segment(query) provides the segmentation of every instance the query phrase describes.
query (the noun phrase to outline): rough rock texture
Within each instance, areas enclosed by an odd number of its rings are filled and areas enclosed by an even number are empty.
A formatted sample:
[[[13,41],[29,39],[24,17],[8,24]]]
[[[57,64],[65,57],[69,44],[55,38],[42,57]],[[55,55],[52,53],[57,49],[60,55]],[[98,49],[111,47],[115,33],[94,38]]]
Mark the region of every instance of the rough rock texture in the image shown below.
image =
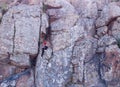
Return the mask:
[[[7,54],[7,52],[12,53],[13,49],[13,43],[14,29],[14,20],[12,20],[12,13],[11,12],[7,12],[3,17],[2,19],[3,19],[1,23],[0,30],[1,34],[0,35],[0,53],[3,54]]]
[[[10,56],[10,60],[11,64],[18,66],[29,67],[30,67],[29,55],[25,54],[15,54]]]
[[[0,87],[120,87],[120,33],[120,4],[119,0],[0,0]],[[44,46],[49,47],[45,49]]]
[[[29,69],[24,71],[23,71],[19,73],[12,75],[6,78],[5,80],[1,81],[0,87],[34,87],[34,80],[33,76],[34,78],[33,72]]]
[[[19,78],[16,84],[16,87],[34,87],[34,75],[32,69],[29,73],[24,75]]]
[[[15,73],[15,71],[16,67],[14,66],[10,66],[6,64],[7,65],[0,65],[0,81],[1,81],[5,78]]]
[[[103,26],[108,25],[110,21],[120,16],[120,8],[118,4],[114,2],[112,3],[111,3],[105,6],[104,7],[99,18],[96,20],[96,27],[100,27]],[[113,8],[114,8],[114,9],[113,10]]]
[[[0,64],[2,65],[8,64],[8,66],[6,65],[6,69],[9,69],[4,71],[6,74],[3,73],[0,75],[4,74],[1,77],[3,81],[5,78],[6,77],[8,77],[13,74],[22,72],[23,71],[24,73],[24,70],[30,68],[30,67],[33,68],[33,64],[34,65],[31,60],[31,56],[34,60],[33,56],[37,55],[38,54],[39,42],[40,34],[39,36],[40,28],[40,24],[41,26],[40,20],[41,10],[39,5],[24,5],[20,4],[22,5],[15,6],[9,9],[4,15],[2,19],[2,21],[0,27],[1,34],[0,35],[0,55]],[[20,77],[20,81],[19,80],[17,84],[17,80],[19,77],[11,76],[11,78],[15,78],[14,81],[6,82],[1,84],[1,87],[6,87],[10,85],[16,85],[16,87],[30,87],[30,83],[31,85],[31,87],[35,84],[33,84],[34,80],[33,74],[32,77],[30,75],[30,79],[31,78],[32,78],[31,81],[28,81],[29,77],[23,76],[24,77]],[[9,65],[11,65],[15,67],[15,71],[10,68]],[[25,84],[23,82],[23,85],[19,83],[24,80],[25,83],[26,81],[28,82]],[[1,70],[3,69],[5,68],[1,68]],[[26,79],[23,79],[24,78]]]
[[[118,40],[120,40],[120,32],[119,34],[120,30],[120,27],[119,29],[120,25],[120,18],[118,17],[116,21],[113,22],[113,25],[111,29],[112,33],[112,34],[114,37],[115,38]]]
[[[108,47],[107,47],[105,51],[106,55],[106,58],[104,62],[103,62],[107,67],[107,69],[104,69],[103,77],[106,81],[108,84],[108,86],[113,87],[119,87],[120,83],[119,81],[120,79],[120,62],[119,64],[120,60],[120,55],[119,57],[120,53],[120,50],[117,45],[112,45]]]

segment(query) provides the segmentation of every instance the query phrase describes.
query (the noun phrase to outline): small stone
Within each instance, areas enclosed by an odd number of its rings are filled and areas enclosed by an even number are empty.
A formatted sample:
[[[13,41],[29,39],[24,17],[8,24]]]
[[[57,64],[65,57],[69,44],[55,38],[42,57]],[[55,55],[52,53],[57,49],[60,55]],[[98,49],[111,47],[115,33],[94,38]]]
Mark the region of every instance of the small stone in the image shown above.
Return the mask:
[[[108,29],[107,26],[105,26],[103,27],[97,28],[97,35],[100,37],[105,36],[103,35],[107,34]]]
[[[118,17],[117,20],[118,23],[120,23],[120,17]]]
[[[98,35],[94,35],[95,38],[98,39],[99,39]]]

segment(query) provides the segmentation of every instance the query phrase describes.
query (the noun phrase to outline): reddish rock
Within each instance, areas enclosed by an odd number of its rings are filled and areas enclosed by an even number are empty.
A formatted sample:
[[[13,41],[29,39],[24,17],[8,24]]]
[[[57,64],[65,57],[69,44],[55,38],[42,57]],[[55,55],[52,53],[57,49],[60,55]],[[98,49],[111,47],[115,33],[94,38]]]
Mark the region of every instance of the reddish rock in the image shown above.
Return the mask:
[[[116,38],[118,40],[120,40],[120,16],[119,19],[118,17],[116,21],[113,21],[113,26],[112,24],[111,32],[115,39]]]
[[[96,5],[95,0],[66,0],[68,1],[73,5],[71,6],[75,6],[74,7],[80,15],[80,16],[84,18],[85,17],[92,18],[96,18],[97,16],[97,3]],[[98,0],[96,0],[96,1],[97,1]]]
[[[120,49],[116,46],[118,45],[110,45],[110,46],[106,48],[105,53],[106,51],[106,58],[104,62],[102,63],[104,64],[106,68],[105,69],[103,78],[105,79],[109,86],[110,85],[112,87],[120,87],[118,86],[120,82],[119,78],[120,80]]]
[[[98,45],[99,47],[103,47],[116,44],[118,43],[116,41],[115,38],[112,38],[114,37],[107,35],[105,35],[98,40]]]
[[[29,73],[24,75],[19,78],[16,84],[16,87],[34,87],[34,76],[32,71]]]
[[[15,66],[7,65],[1,65],[0,63],[0,81],[11,75],[15,73],[15,69],[16,67]]]

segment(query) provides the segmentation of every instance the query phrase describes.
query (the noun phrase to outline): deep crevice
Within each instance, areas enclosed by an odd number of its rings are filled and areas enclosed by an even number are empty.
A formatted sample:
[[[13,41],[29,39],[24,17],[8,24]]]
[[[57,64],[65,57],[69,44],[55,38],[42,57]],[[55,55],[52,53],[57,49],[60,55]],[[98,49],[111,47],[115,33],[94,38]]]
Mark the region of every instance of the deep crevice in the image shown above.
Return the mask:
[[[9,9],[2,9],[0,6],[1,12],[0,25],[2,21],[2,19],[4,15],[8,10]]]
[[[14,17],[14,14],[12,14],[12,18],[14,21],[14,28],[13,41],[13,49],[12,53],[14,54],[15,46],[15,39],[16,29]]]
[[[85,87],[85,67],[84,69],[85,65],[85,61],[83,61],[83,78],[82,79],[83,87]]]
[[[43,7],[42,8],[40,7],[40,13],[39,17],[40,15],[39,19],[40,21],[39,32],[38,45],[38,52],[34,58],[31,58],[31,64],[34,64],[31,66],[35,67],[33,69],[34,73],[33,71],[34,75],[34,87],[37,87],[36,82],[36,73],[35,75],[36,69],[36,65],[40,51],[40,46],[41,42],[40,38],[41,32],[42,22],[41,17],[42,19],[42,13],[43,11],[41,9],[43,9]],[[43,3],[41,4],[43,5]]]
[[[111,29],[113,25],[113,22],[116,20],[118,20],[116,19],[120,16],[113,18],[108,22],[106,26],[108,26],[108,30],[112,30]]]
[[[38,55],[37,54],[35,55],[30,55],[30,62],[31,68],[35,68],[36,64],[36,60]]]

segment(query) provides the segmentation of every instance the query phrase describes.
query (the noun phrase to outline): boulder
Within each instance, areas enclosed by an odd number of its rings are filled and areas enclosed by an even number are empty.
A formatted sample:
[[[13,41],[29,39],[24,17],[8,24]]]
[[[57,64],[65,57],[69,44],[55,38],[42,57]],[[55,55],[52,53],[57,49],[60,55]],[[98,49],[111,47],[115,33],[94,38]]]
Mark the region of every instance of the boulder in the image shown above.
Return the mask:
[[[39,5],[27,6],[29,5],[20,5],[18,6],[13,8],[14,13],[15,27],[14,43],[14,52],[25,53],[33,54],[37,54],[38,50],[39,35],[40,23],[40,9]]]
[[[120,70],[120,50],[117,45],[111,45],[107,47],[105,51],[106,55],[105,61],[103,63],[105,67],[104,68],[103,77],[101,78],[105,79],[108,85],[108,87],[119,87],[120,86],[119,82],[120,83],[119,77],[120,79],[120,72],[119,74]]]
[[[113,22],[112,29],[111,27],[112,34],[115,39],[120,40],[120,18],[117,18],[117,20]]]
[[[108,4],[104,6],[104,7],[99,18],[96,20],[96,27],[100,27],[103,26],[108,25],[111,21],[120,16],[120,7],[116,4],[118,3],[112,2]],[[114,9],[113,10],[113,8],[114,8]]]
[[[1,45],[0,43],[1,48],[0,49],[1,53],[7,54],[8,53],[12,54],[13,52],[26,53],[33,54],[37,54],[38,48],[39,36],[40,20],[40,10],[38,5],[32,6],[23,5],[19,5],[19,6],[11,8],[4,16],[2,20],[2,22],[0,28],[0,33],[1,31],[0,37],[0,41]]]
[[[98,8],[97,10],[97,5],[96,0],[66,0],[73,5],[76,10],[80,15],[80,17],[85,18],[83,17],[89,18],[93,18],[93,19],[97,18],[98,14],[97,13]]]

